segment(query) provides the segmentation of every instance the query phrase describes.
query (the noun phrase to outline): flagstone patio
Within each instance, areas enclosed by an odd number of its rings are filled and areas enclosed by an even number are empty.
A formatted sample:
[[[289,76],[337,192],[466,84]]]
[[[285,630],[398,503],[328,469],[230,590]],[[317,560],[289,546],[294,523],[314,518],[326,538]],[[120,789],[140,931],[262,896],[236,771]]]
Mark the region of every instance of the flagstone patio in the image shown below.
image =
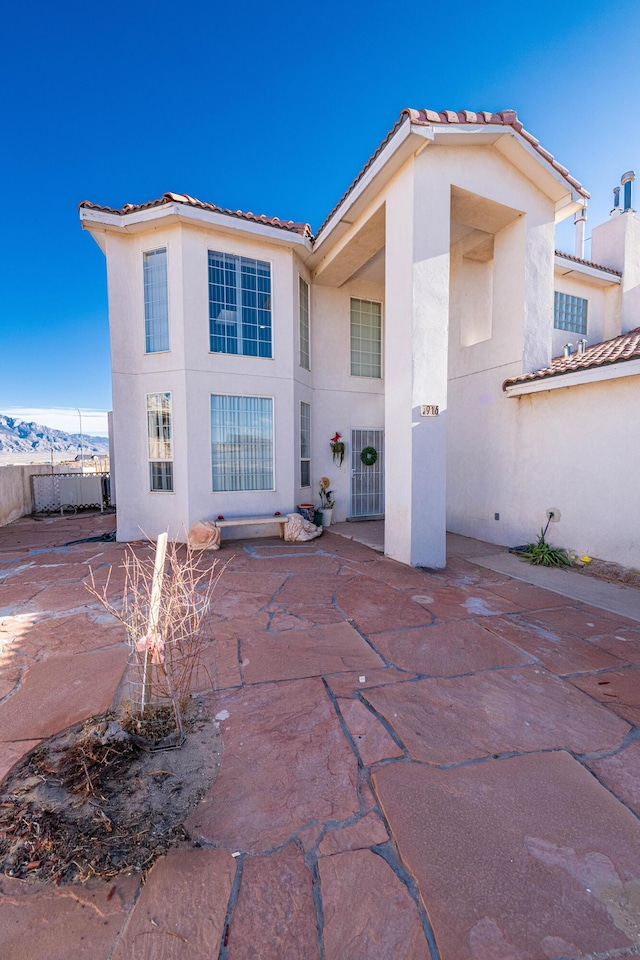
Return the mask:
[[[136,875],[61,887],[0,876],[0,957],[10,960],[413,960],[549,960],[640,956],[640,594],[624,587],[623,616],[594,584],[593,600],[563,596],[564,570],[542,586],[498,548],[452,536],[447,569],[433,573],[403,567],[363,544],[327,531],[319,540],[299,545],[267,540],[226,543],[214,558],[225,564],[209,623],[211,645],[197,683],[222,728],[223,756],[219,777],[186,822],[191,842],[158,860],[144,882]],[[0,529],[0,778],[42,739],[110,705],[122,680],[127,654],[124,636],[85,589],[90,566],[100,583],[115,564],[109,590],[115,598],[122,588],[123,545],[110,542],[69,543],[112,530],[114,517],[96,515],[39,522],[25,519]]]

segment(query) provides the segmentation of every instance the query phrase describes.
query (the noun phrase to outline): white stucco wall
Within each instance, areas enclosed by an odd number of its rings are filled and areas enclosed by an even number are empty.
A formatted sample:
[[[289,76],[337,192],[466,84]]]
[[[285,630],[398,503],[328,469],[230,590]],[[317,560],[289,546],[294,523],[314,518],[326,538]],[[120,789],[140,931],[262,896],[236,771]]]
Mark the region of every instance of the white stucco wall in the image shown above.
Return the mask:
[[[18,465],[6,464],[0,466],[0,526],[5,525],[23,516],[30,514],[33,509],[33,500],[30,479],[31,475],[44,475],[65,472],[70,468],[66,465],[61,467],[44,464],[30,464]]]
[[[547,537],[554,545],[574,549],[578,552],[640,569],[640,448],[629,441],[629,424],[637,423],[640,416],[640,380],[638,376],[535,393],[517,399],[507,398],[489,372],[475,378],[479,418],[466,417],[460,407],[455,430],[461,442],[459,451],[451,450],[451,459],[465,480],[449,488],[449,530],[511,547],[534,539],[546,521],[546,510],[554,506],[561,511],[561,522],[550,526]],[[486,430],[479,434],[476,422],[486,414]]]

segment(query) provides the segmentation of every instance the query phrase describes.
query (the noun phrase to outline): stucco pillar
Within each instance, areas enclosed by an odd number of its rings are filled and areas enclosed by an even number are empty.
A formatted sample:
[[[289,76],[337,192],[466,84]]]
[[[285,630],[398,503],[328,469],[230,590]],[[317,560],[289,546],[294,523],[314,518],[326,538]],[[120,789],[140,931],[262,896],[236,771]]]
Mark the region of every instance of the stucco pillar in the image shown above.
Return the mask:
[[[446,436],[450,235],[450,186],[440,178],[431,178],[416,164],[404,171],[389,189],[386,205],[385,376],[385,438],[386,456],[385,553],[403,563],[438,568],[446,564]],[[428,404],[439,409],[439,416],[421,417],[421,407]]]

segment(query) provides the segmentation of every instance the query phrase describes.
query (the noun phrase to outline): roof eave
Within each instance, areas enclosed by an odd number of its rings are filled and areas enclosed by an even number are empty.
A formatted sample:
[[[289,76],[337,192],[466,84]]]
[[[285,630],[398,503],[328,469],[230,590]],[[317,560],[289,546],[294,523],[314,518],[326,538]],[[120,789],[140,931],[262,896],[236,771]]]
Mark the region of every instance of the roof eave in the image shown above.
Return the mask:
[[[161,225],[169,225],[183,223],[208,228],[213,228],[235,234],[239,233],[295,247],[304,258],[312,249],[310,239],[294,231],[224,214],[206,210],[187,204],[172,202],[145,209],[122,214],[110,213],[103,210],[80,206],[80,218],[83,229],[90,230],[99,243],[98,235],[105,231],[125,235],[132,235],[154,229]]]
[[[517,398],[521,396],[551,390],[598,382],[602,382],[625,377],[640,375],[640,358],[625,359],[558,374],[550,373],[535,380],[504,386],[504,392],[508,398]]]
[[[562,254],[554,254],[554,266],[563,271],[562,276],[570,275],[574,273],[594,281],[599,285],[617,284],[621,284],[621,276],[604,269],[584,263],[580,263],[576,260],[570,257],[563,256]]]
[[[407,116],[368,168],[347,192],[329,219],[316,236],[313,247],[312,265],[316,264],[325,253],[319,249],[330,240],[335,242],[353,223],[375,195],[381,191],[404,164],[434,139],[431,127],[413,125]]]

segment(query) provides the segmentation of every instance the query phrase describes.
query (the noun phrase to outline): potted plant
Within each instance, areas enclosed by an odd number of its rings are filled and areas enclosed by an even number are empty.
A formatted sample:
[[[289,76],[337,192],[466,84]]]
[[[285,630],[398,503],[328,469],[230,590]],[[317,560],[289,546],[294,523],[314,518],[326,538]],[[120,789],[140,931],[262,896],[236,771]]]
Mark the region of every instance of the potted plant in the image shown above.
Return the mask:
[[[329,478],[323,477],[320,482],[319,489],[319,493],[321,504],[320,510],[322,518],[322,527],[330,527],[332,520],[332,512],[335,502],[332,492],[329,488],[330,482]]]

